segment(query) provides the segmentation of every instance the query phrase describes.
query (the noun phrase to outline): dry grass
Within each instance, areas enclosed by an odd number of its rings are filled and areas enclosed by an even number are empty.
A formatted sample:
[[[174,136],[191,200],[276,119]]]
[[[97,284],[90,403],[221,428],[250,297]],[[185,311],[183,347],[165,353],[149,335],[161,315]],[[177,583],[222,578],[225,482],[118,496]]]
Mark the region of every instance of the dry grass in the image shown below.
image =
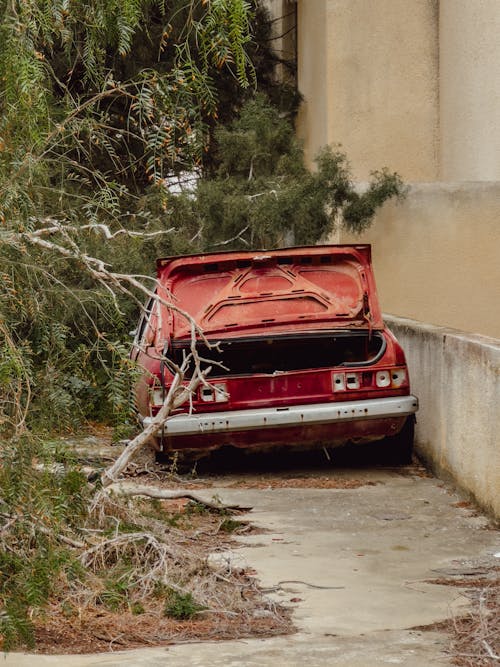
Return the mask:
[[[106,651],[175,643],[190,640],[224,639],[285,634],[293,630],[289,613],[264,596],[252,571],[236,567],[225,555],[233,543],[232,534],[249,531],[251,527],[238,519],[238,512],[225,509],[214,510],[183,499],[159,501],[141,498],[128,499],[108,497],[101,503],[95,525],[108,526],[105,533],[95,528],[86,543],[92,544],[81,551],[79,559],[87,574],[82,586],[82,579],[60,582],[57,598],[51,598],[47,609],[34,618],[36,650],[41,653],[81,653]],[[109,516],[118,522],[115,530],[109,531]]]
[[[451,624],[452,638],[451,651],[454,664],[463,667],[491,667],[500,665],[500,582],[498,577],[496,581],[484,587],[469,589],[466,594],[471,600],[471,610],[466,616],[455,619]]]
[[[330,476],[308,476],[292,477],[274,476],[272,477],[263,477],[259,479],[249,480],[241,480],[227,484],[227,488],[250,489],[269,489],[292,488],[301,489],[305,488],[324,489],[356,489],[365,486],[375,486],[379,482],[355,479],[345,479],[340,477]]]
[[[463,576],[443,577],[430,580],[430,583],[464,588],[463,595],[470,599],[470,609],[467,614],[429,626],[420,629],[437,629],[446,631],[451,635],[450,648],[450,653],[453,663],[460,667],[497,667],[500,663],[500,568],[488,568],[481,576]]]
[[[38,653],[53,654],[70,654],[103,652],[179,643],[189,641],[220,640],[251,637],[267,637],[279,634],[287,634],[294,631],[288,613],[281,609],[277,610],[264,603],[257,589],[251,595],[252,584],[249,577],[240,573],[242,589],[247,591],[243,610],[233,615],[221,612],[201,612],[190,620],[177,620],[164,615],[162,605],[153,599],[140,615],[129,611],[112,612],[101,607],[88,607],[80,613],[68,618],[60,604],[55,601],[50,607],[45,618],[36,622],[36,644]]]

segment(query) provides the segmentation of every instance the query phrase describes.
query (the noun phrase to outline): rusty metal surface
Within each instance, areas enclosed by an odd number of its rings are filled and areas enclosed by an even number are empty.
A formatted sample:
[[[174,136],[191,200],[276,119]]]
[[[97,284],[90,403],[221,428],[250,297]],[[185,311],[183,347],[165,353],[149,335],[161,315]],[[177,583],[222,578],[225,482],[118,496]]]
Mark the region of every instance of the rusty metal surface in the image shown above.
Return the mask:
[[[251,333],[284,332],[353,327],[363,329],[384,328],[372,273],[370,247],[366,245],[353,246],[320,246],[260,252],[255,251],[194,256],[169,260],[159,260],[158,276],[162,285],[172,294],[175,301],[194,317],[208,336],[226,337]],[[190,335],[189,325],[182,316],[165,313],[165,317],[170,321],[172,338],[179,339]]]

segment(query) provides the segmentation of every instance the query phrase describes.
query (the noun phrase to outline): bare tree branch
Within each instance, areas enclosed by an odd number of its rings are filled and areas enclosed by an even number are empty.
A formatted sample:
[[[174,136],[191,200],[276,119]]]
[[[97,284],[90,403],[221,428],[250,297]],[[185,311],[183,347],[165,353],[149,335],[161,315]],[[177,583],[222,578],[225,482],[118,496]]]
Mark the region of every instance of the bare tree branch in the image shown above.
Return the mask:
[[[138,276],[113,272],[105,262],[81,251],[68,233],[75,231],[75,227],[50,220],[52,226],[33,231],[13,232],[0,235],[0,240],[16,247],[21,247],[26,243],[40,247],[49,252],[79,263],[90,276],[109,291],[114,301],[116,309],[120,312],[116,294],[121,293],[142,305],[133,290],[154,300],[183,317],[189,324],[191,337],[190,352],[180,368],[172,366],[171,361],[164,358],[175,371],[174,377],[163,405],[158,413],[141,433],[133,439],[111,467],[107,469],[101,479],[104,488],[114,483],[138,451],[148,444],[165,422],[173,410],[189,401],[199,384],[206,384],[206,376],[210,371],[210,367],[201,370],[201,360],[195,347],[200,340],[209,350],[217,346],[207,340],[202,330],[192,316],[165,298],[164,291],[155,279],[147,276]],[[112,238],[113,234],[106,225],[88,225],[84,227],[98,229],[107,238]],[[60,233],[64,242],[57,242],[41,237],[48,233]],[[189,383],[183,384],[184,376],[191,362],[195,366]],[[151,280],[155,283],[151,289],[145,285],[145,280]],[[93,505],[98,501],[97,496]]]
[[[50,225],[29,233],[33,237],[39,237],[48,234],[63,233],[73,232],[78,233],[84,230],[90,230],[102,233],[107,240],[111,240],[120,235],[125,235],[129,237],[136,237],[146,239],[173,233],[175,230],[174,226],[165,230],[159,230],[152,232],[133,231],[121,228],[113,233],[108,226],[102,223],[96,223],[79,226],[73,226],[62,223],[52,218],[47,218],[37,221],[45,225]]]
[[[198,495],[185,490],[165,489],[145,485],[141,485],[131,482],[122,482],[113,483],[113,484],[107,487],[106,492],[115,492],[120,495],[131,496],[143,496],[163,500],[178,499],[185,498],[201,504],[209,508],[218,510],[223,509],[251,510],[251,506],[229,505],[216,501],[210,501]]]
[[[246,240],[242,238],[243,234],[249,229],[250,225],[246,225],[238,234],[231,238],[221,242],[215,243],[212,247],[224,246],[236,240],[241,239],[244,244],[248,245],[248,242]]]

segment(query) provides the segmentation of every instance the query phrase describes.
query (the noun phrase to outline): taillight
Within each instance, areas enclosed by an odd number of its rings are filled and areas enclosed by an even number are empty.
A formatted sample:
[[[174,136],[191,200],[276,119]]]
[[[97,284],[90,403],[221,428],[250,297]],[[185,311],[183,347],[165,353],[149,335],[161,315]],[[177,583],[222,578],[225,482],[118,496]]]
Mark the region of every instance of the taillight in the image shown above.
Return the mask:
[[[163,404],[164,396],[164,390],[161,388],[153,387],[151,390],[150,394],[151,400],[151,404],[154,406],[160,406]]]
[[[358,373],[346,373],[346,385],[347,389],[359,389],[360,387],[360,374]]]
[[[378,371],[376,374],[376,386],[382,388],[389,387],[391,383],[390,372],[391,371],[385,370],[383,371]]]
[[[206,402],[213,402],[214,400],[214,393],[212,387],[204,386],[203,386],[200,391],[200,400]]]
[[[332,373],[332,386],[333,392],[343,392],[351,390],[358,390],[364,388],[392,388],[396,389],[408,384],[408,376],[406,368],[389,368],[391,369],[380,370],[375,373],[365,371],[359,372],[336,372]]]
[[[376,386],[380,388],[388,388],[386,387],[398,388],[407,383],[407,373],[405,368],[394,368],[392,369],[383,370],[377,372],[375,377],[376,381]]]
[[[333,390],[334,392],[339,391],[343,391],[346,389],[345,374],[343,373],[334,373],[333,376]]]
[[[407,376],[406,369],[402,368],[397,369],[393,369],[391,372],[391,385],[396,388],[398,388],[405,384],[407,380]]]
[[[216,383],[208,385],[204,385],[200,388],[199,395],[200,400],[204,402],[225,402],[228,400],[229,396],[226,383]]]
[[[346,373],[333,373],[332,380],[333,392],[359,389],[362,385],[362,374],[355,372],[348,372]]]

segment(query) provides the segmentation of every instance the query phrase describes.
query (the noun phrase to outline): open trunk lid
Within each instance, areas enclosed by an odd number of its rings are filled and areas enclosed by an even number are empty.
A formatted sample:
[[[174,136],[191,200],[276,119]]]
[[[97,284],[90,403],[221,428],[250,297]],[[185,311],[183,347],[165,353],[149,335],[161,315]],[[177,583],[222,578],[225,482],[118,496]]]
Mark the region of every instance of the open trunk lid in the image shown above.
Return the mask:
[[[244,336],[266,335],[271,331],[278,333],[352,329],[363,330],[382,329],[383,325],[371,265],[371,250],[369,245],[326,245],[266,251],[227,252],[159,259],[157,263],[158,278],[172,301],[193,316],[208,337],[221,339]],[[164,315],[169,318],[171,338],[175,340],[190,338],[189,324],[182,315],[170,311]]]

